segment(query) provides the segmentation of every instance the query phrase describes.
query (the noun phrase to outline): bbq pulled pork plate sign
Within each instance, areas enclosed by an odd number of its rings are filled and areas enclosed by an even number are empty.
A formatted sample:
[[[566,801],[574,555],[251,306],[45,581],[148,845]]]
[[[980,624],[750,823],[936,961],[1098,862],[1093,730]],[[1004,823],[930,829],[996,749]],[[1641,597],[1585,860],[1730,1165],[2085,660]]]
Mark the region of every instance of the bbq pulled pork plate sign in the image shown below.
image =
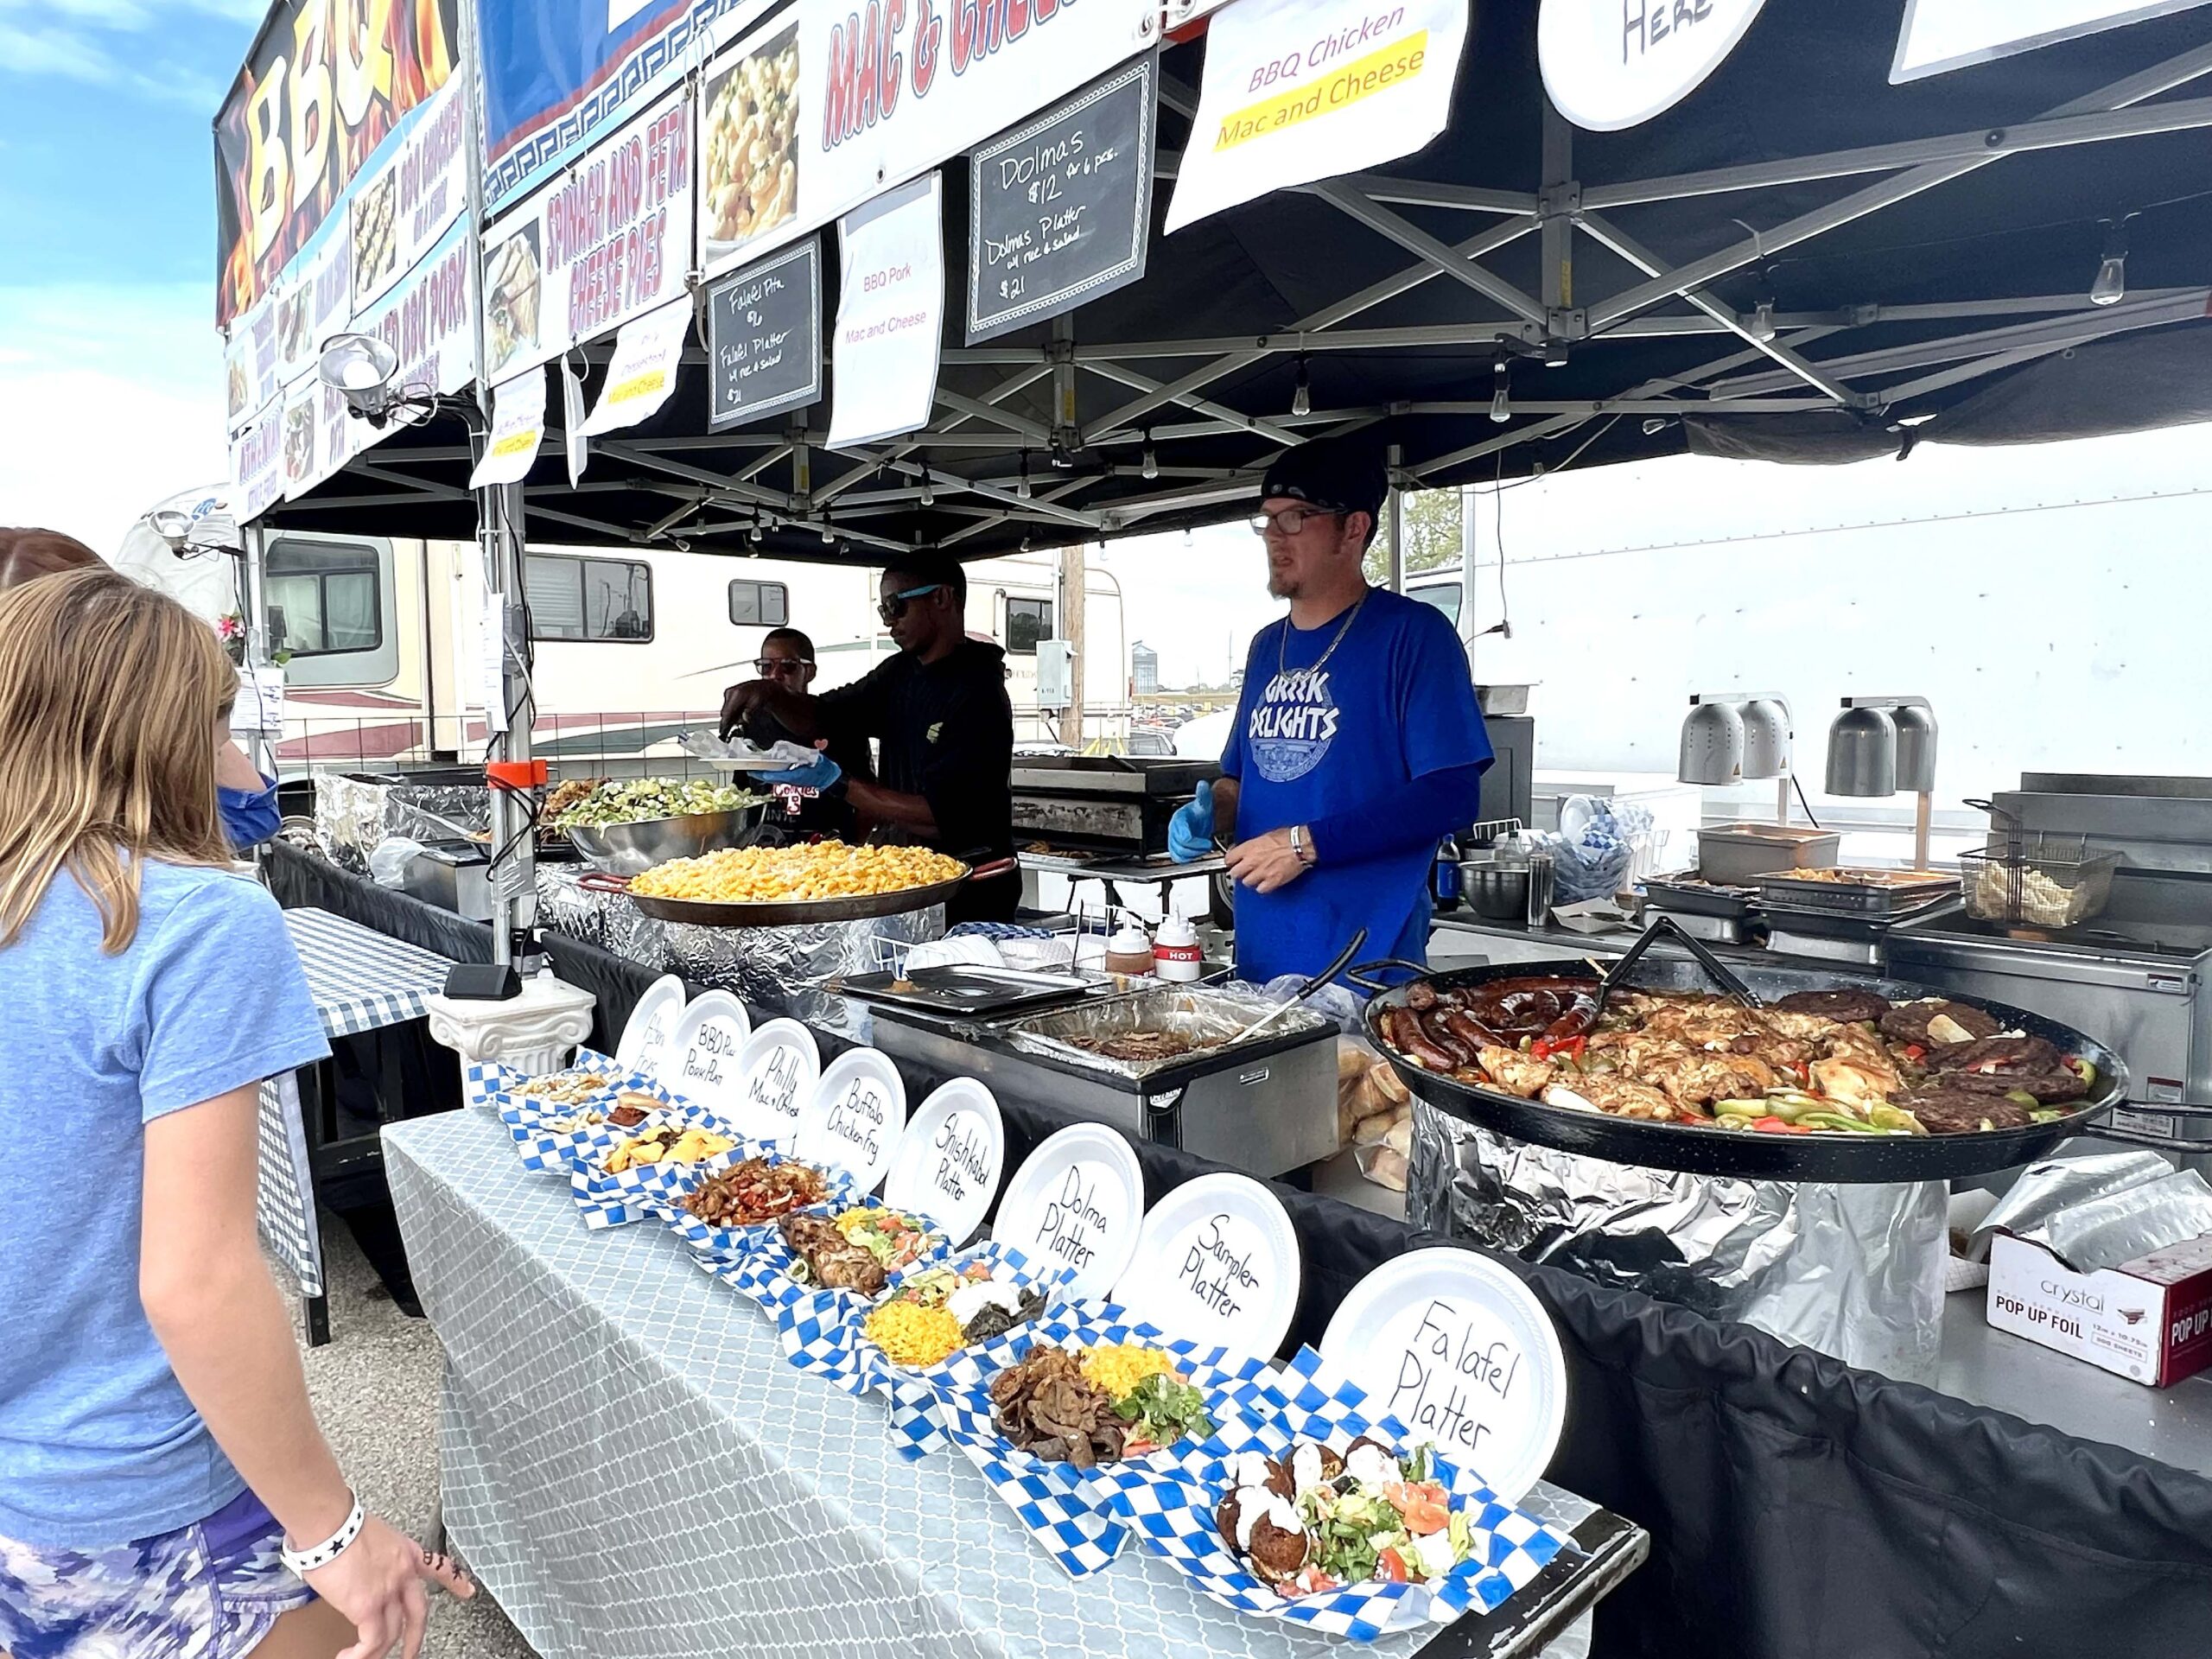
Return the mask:
[[[797,5],[709,60],[700,100],[699,237],[702,266],[711,275],[772,250],[964,152],[1154,43],[1157,10],[1135,0],[799,0]]]
[[[485,351],[486,375],[503,378],[549,360],[682,295],[691,257],[692,124],[688,99],[680,90],[613,135],[570,172],[494,223],[484,236]]]
[[[1280,188],[1358,171],[1417,151],[1444,130],[1469,24],[1468,0],[1236,0],[1211,18],[1199,105],[1164,227],[1168,232]]]

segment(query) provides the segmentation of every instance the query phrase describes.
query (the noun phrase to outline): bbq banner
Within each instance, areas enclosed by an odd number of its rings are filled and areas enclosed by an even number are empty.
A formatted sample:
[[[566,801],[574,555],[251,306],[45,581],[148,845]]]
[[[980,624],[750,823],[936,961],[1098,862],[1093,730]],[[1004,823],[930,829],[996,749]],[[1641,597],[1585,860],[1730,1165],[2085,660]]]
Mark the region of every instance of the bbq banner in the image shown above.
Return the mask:
[[[994,137],[1154,43],[1158,7],[1134,0],[798,0],[798,3],[708,62],[700,104],[700,263],[710,276],[761,256]]]
[[[321,344],[333,335],[349,330],[353,312],[352,245],[348,237],[334,235],[321,238],[307,257],[294,264],[266,304],[273,308],[276,321],[275,337],[279,371],[287,385],[317,362]]]
[[[277,347],[276,307],[273,297],[233,320],[226,345],[226,371],[227,429],[234,435],[253,421],[282,392],[283,380]]]
[[[286,406],[281,399],[273,401],[232,438],[230,445],[230,497],[236,522],[244,526],[283,496],[284,470],[282,435]]]
[[[218,180],[219,323],[226,324],[264,296],[341,205],[346,191],[389,137],[451,79],[456,59],[461,0],[283,0],[272,10],[215,122]]]
[[[1166,232],[1282,188],[1349,174],[1416,152],[1445,130],[1469,24],[1469,0],[1237,0],[1211,17],[1199,104],[1165,224]]]
[[[477,307],[475,241],[466,221],[456,226],[399,287],[355,320],[356,329],[385,339],[400,359],[394,385],[409,395],[459,394],[478,378],[475,349]],[[397,429],[348,416],[346,423],[351,435],[345,459],[375,445]]]
[[[482,88],[484,198],[486,212],[498,212],[584,153],[601,137],[670,87],[702,52],[708,33],[718,22],[734,33],[771,10],[773,0],[486,0],[475,7]]]
[[[467,139],[467,110],[461,85],[454,81],[427,103],[401,136],[387,147],[374,169],[364,172],[349,197],[347,246],[354,308],[375,302],[411,270],[424,251],[435,245],[466,211],[473,160]]]
[[[681,89],[601,143],[572,170],[496,222],[484,234],[483,293],[487,378],[506,379],[683,295],[691,259],[692,121],[689,100]]]

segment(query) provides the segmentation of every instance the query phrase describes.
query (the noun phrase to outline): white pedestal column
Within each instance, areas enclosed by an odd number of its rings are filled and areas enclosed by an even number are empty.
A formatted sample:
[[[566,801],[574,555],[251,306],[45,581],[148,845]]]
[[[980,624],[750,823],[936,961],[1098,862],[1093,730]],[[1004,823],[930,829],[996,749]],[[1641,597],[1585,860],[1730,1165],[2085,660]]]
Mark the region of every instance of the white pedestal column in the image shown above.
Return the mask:
[[[463,1062],[495,1061],[534,1077],[562,1069],[591,1028],[595,1000],[590,993],[556,979],[549,971],[525,981],[520,995],[506,1001],[458,1000],[435,994],[428,999],[429,1026],[433,1039],[459,1053]]]

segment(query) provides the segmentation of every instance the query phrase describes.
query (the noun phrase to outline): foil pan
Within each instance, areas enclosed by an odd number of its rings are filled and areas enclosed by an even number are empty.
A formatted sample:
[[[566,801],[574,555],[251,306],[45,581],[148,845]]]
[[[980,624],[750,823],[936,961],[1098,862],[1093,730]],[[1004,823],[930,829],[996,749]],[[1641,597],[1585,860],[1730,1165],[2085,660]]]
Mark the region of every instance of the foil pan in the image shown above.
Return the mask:
[[[331,861],[354,874],[366,874],[368,856],[385,839],[401,838],[427,842],[451,842],[459,829],[488,839],[491,813],[489,791],[485,785],[440,785],[392,783],[334,772],[315,772],[315,835]]]
[[[2116,1266],[2212,1231],[2212,1188],[2196,1171],[2177,1172],[2158,1154],[2144,1151],[2041,1161],[2030,1166],[1985,1217],[1976,1234],[1977,1249],[1985,1252],[1988,1236],[1999,1230],[2049,1249],[2069,1266],[2083,1274]]]
[[[1243,1031],[1281,1005],[1278,999],[1217,989],[1148,988],[1068,1009],[1035,1014],[998,1027],[1015,1049],[1135,1082],[1226,1046]],[[1139,1033],[1170,1033],[1190,1039],[1191,1050],[1156,1060],[1130,1061],[1109,1058],[1077,1046],[1076,1039],[1111,1038]],[[1287,1034],[1336,1030],[1334,1022],[1301,1008],[1277,1017],[1255,1041],[1276,1042]]]
[[[1829,1184],[1752,1180],[1621,1165],[1494,1135],[1414,1098],[1407,1215],[1411,1225],[1568,1269],[1602,1284],[1637,1290],[1719,1320],[1737,1320],[1870,1370],[1907,1381],[1933,1382],[1937,1370],[1948,1236],[1946,1184]]]

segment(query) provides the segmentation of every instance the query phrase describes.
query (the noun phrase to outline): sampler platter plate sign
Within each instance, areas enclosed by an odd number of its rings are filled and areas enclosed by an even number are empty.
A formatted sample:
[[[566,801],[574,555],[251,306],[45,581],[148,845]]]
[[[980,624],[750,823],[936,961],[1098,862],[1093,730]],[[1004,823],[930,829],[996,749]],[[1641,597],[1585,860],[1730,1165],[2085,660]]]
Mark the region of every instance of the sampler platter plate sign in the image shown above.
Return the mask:
[[[906,1122],[905,1082],[889,1058],[876,1049],[848,1050],[823,1071],[797,1126],[794,1151],[803,1160],[842,1170],[851,1177],[856,1193],[869,1194],[885,1179]]]
[[[820,1084],[819,1052],[813,1033],[803,1024],[787,1018],[775,1018],[753,1031],[739,1052],[738,1068],[741,1079],[738,1099],[726,1116],[741,1134],[751,1139],[790,1145]]]
[[[1134,1316],[1175,1337],[1225,1346],[1233,1352],[1265,1357],[1278,1349],[1294,1316],[1300,1287],[1301,1262],[1296,1236],[1284,1206],[1265,1185],[1246,1175],[1222,1173],[1198,1177],[1166,1194],[1144,1219],[1133,1260],[1116,1284],[1112,1299]]]
[[[750,1020],[743,1004],[731,993],[718,989],[702,993],[688,1005],[671,1033],[660,1080],[678,1096],[695,1102],[721,1117],[735,1110],[742,1101],[742,1082],[738,1056],[750,1033]]]
[[[957,1077],[933,1091],[918,1108],[894,1153],[884,1185],[884,1200],[895,1208],[925,1215],[940,1223],[956,1248],[967,1243],[980,1227],[998,1188],[1005,1151],[1004,1128],[999,1108],[990,1090],[977,1079]]]
[[[625,1071],[657,1078],[671,1034],[683,1011],[687,995],[683,982],[677,976],[668,974],[652,982],[637,1001],[618,1043],[614,1058]]]
[[[1566,1404],[1566,1363],[1558,1338],[1541,1303],[1510,1271],[1470,1250],[1444,1246],[1414,1251],[1386,1262],[1355,1286],[1332,1319],[1320,1346],[1321,1355],[1421,1442],[1433,1442],[1448,1458],[1472,1470],[1507,1503],[1517,1502],[1542,1477],[1563,1431]]]
[[[1117,1130],[1099,1123],[1076,1123],[1059,1130],[1040,1143],[1010,1180],[994,1224],[993,1236],[1036,1262],[1072,1270],[1070,1295],[1103,1300],[1122,1275],[1136,1249],[1145,1208],[1141,1173],[1135,1151]]]

